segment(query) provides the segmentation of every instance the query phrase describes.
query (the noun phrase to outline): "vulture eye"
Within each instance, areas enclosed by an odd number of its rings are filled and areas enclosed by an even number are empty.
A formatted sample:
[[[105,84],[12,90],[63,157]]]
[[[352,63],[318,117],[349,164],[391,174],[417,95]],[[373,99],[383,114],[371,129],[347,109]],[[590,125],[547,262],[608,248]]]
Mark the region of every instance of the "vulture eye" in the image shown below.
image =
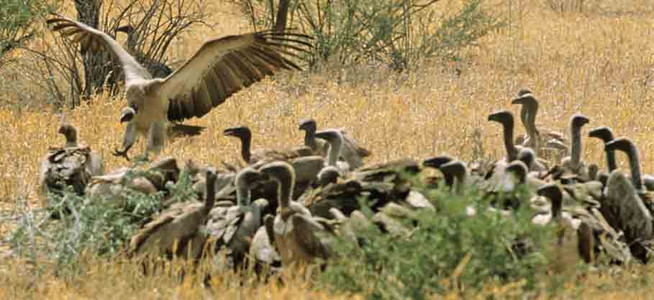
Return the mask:
[[[124,122],[128,122],[132,120],[136,112],[135,111],[131,106],[130,106],[123,108],[123,110],[121,112],[120,122],[122,123]]]

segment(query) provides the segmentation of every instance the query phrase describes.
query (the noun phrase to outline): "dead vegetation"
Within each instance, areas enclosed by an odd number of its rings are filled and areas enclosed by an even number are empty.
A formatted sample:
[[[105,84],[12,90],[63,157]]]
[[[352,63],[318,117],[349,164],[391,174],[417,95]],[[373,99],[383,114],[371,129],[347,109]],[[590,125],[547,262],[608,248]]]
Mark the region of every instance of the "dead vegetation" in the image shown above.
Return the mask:
[[[313,117],[324,127],[345,127],[374,153],[371,161],[383,161],[408,156],[419,158],[445,153],[468,159],[475,155],[500,157],[503,150],[498,131],[487,125],[487,113],[501,108],[512,109],[510,100],[520,88],[528,87],[542,99],[538,123],[563,133],[571,115],[579,111],[590,117],[592,127],[603,125],[611,126],[618,136],[630,136],[640,148],[644,173],[654,173],[654,120],[651,116],[653,103],[654,47],[652,3],[646,0],[625,4],[619,1],[601,1],[601,8],[560,12],[552,9],[549,1],[531,0],[527,1],[488,1],[484,5],[508,17],[509,25],[484,38],[478,47],[465,51],[463,61],[443,64],[437,61],[425,62],[418,70],[399,74],[374,64],[339,67],[326,64],[321,71],[280,75],[257,84],[235,96],[203,118],[188,122],[208,127],[201,136],[173,141],[162,155],[174,154],[180,160],[193,159],[218,165],[221,160],[236,161],[238,157],[236,141],[221,136],[223,128],[246,124],[261,137],[256,141],[262,147],[271,148],[302,144],[302,133],[296,129],[301,118]],[[49,146],[61,143],[56,131],[59,120],[45,98],[45,88],[32,77],[23,76],[26,66],[4,66],[0,80],[0,119],[4,120],[0,132],[0,235],[6,237],[12,228],[12,223],[26,208],[21,203],[37,210],[44,204],[36,197],[38,162]],[[212,297],[193,283],[178,284],[166,276],[143,278],[129,265],[90,259],[88,276],[67,282],[38,268],[25,268],[25,262],[13,261],[0,268],[0,282],[9,288],[0,290],[0,298],[110,298],[131,299]],[[107,171],[124,165],[124,161],[109,154],[120,141],[122,127],[117,121],[124,99],[109,100],[108,95],[95,95],[91,102],[66,113],[68,121],[80,128],[80,138],[103,154]],[[645,299],[652,291],[637,284],[651,279],[651,266],[625,270],[613,275],[592,274],[582,280],[581,287],[568,282],[562,298],[577,297],[584,299]],[[213,28],[195,27],[172,40],[172,60],[188,58],[206,38],[249,31],[249,21],[241,16],[238,9],[218,2],[208,6],[217,24]],[[334,296],[312,291],[310,283],[300,279],[283,287],[274,283],[241,287],[226,277],[216,279],[213,297],[285,299],[338,299]],[[603,164],[600,142],[584,138],[584,156],[587,161]],[[511,295],[516,286],[489,286],[480,298],[490,295]],[[44,48],[53,40],[48,33],[34,40]],[[43,282],[31,282],[32,272],[46,272]],[[440,5],[456,8],[458,1],[451,1]],[[626,157],[619,155],[620,168],[626,166]],[[13,54],[19,60],[27,55],[21,52]],[[42,63],[34,59],[27,66],[35,66]],[[2,251],[8,250],[3,237]]]

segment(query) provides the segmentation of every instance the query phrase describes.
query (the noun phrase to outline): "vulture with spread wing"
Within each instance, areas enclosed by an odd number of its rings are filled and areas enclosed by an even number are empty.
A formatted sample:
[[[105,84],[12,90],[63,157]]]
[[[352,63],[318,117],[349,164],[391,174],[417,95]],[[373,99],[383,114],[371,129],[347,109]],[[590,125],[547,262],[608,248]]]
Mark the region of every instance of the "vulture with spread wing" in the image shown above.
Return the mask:
[[[57,16],[46,21],[54,31],[60,32],[63,36],[71,38],[71,42],[81,44],[82,51],[95,51],[107,50],[115,56],[124,70],[127,105],[122,111],[120,121],[127,123],[122,149],[116,150],[114,154],[127,158],[127,152],[135,142],[138,134],[148,137],[144,157],[151,151],[157,153],[162,150],[167,137],[166,130],[169,121],[180,121],[195,117],[202,117],[212,109],[225,101],[228,97],[246,87],[280,70],[300,70],[299,66],[291,60],[302,58],[298,55],[310,52],[311,45],[309,36],[290,32],[278,33],[270,31],[249,33],[224,37],[207,41],[200,48],[183,66],[165,78],[155,78],[126,51],[108,34],[84,24],[62,16]]]

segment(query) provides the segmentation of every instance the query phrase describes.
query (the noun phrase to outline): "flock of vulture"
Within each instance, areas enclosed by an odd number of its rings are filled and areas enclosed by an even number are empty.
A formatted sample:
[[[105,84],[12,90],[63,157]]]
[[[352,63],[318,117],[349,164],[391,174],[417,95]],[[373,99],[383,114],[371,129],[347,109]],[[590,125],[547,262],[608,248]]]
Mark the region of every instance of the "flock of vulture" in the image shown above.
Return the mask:
[[[364,165],[364,159],[371,154],[343,129],[319,129],[314,119],[300,120],[299,129],[305,132],[304,144],[294,149],[278,150],[252,150],[252,133],[247,126],[227,128],[224,135],[240,139],[242,166],[225,165],[222,170],[190,161],[181,163],[172,157],[160,158],[144,172],[125,167],[104,174],[102,158],[85,145],[78,144],[76,128],[64,123],[58,131],[66,137],[65,146],[51,148],[41,163],[40,185],[48,200],[67,188],[94,201],[109,201],[121,206],[133,192],[163,195],[163,210],[150,218],[130,240],[126,251],[133,258],[182,256],[194,259],[209,258],[216,269],[236,269],[246,265],[269,270],[331,258],[334,238],[341,237],[360,244],[359,232],[375,225],[383,232],[401,237],[409,236],[414,229],[404,220],[413,218],[419,211],[431,211],[438,218],[438,205],[424,197],[427,190],[444,187],[457,195],[476,188],[491,200],[486,212],[470,206],[466,212],[470,219],[481,213],[493,213],[509,218],[518,207],[529,207],[535,224],[557,224],[557,245],[572,240],[579,258],[589,264],[599,263],[601,258],[620,264],[636,259],[644,263],[648,261],[649,244],[654,238],[650,190],[654,190],[654,177],[641,173],[637,147],[628,138],[616,138],[609,127],[597,127],[588,135],[604,143],[607,165],[605,169],[582,161],[581,130],[590,120],[579,113],[570,119],[569,143],[563,134],[536,127],[538,100],[525,88],[511,103],[521,105],[520,119],[527,133],[514,140],[514,117],[508,110],[490,114],[488,120],[502,126],[506,156],[496,161],[472,161],[467,163],[446,155],[432,157],[420,162],[406,159],[373,165]],[[162,149],[167,138],[169,123],[204,115],[234,93],[279,70],[300,68],[290,60],[311,47],[305,36],[291,33],[260,32],[209,40],[182,67],[163,78],[155,78],[108,34],[61,16],[48,20],[53,29],[81,44],[83,51],[109,51],[124,68],[127,105],[121,113],[121,122],[127,122],[123,146],[115,155],[125,156],[139,134],[147,138],[145,157]],[[195,196],[177,202],[173,192],[182,178],[190,178]],[[616,150],[628,154],[631,174],[625,175],[616,168]],[[504,196],[522,187],[531,194],[529,201]],[[372,214],[362,213],[362,205],[371,210]]]
[[[182,164],[172,157],[162,158],[151,164],[147,172],[135,172],[125,167],[103,175],[101,159],[88,147],[77,143],[75,127],[65,124],[58,131],[66,137],[65,146],[52,148],[42,163],[42,185],[47,194],[60,193],[66,185],[72,186],[76,192],[96,200],[122,203],[129,194],[135,191],[152,195],[162,192],[164,211],[152,217],[129,241],[128,254],[135,258],[181,256],[196,259],[210,257],[216,269],[236,269],[253,263],[258,269],[275,270],[284,266],[309,263],[316,259],[325,260],[333,256],[332,245],[336,237],[343,237],[359,244],[358,231],[375,225],[383,232],[401,237],[410,235],[413,229],[403,219],[412,218],[419,211],[430,210],[438,217],[438,206],[424,196],[429,189],[448,188],[453,195],[464,193],[472,188],[483,192],[491,200],[487,211],[510,218],[515,208],[529,206],[534,224],[557,223],[557,244],[572,241],[579,259],[591,264],[603,261],[621,264],[636,259],[644,263],[648,260],[648,244],[652,239],[651,201],[648,191],[654,189],[654,176],[641,174],[636,146],[628,138],[615,138],[609,127],[599,127],[589,131],[589,137],[600,139],[605,146],[607,165],[605,170],[594,164],[587,165],[581,158],[582,127],[590,122],[587,117],[576,113],[570,120],[570,142],[560,133],[537,128],[535,121],[538,103],[532,92],[523,89],[512,103],[522,105],[520,115],[527,134],[514,139],[514,119],[511,111],[499,111],[489,115],[488,120],[502,126],[506,156],[496,161],[474,161],[467,163],[446,155],[428,158],[421,162],[405,159],[374,165],[364,165],[364,159],[372,154],[359,145],[344,129],[319,129],[314,119],[301,120],[299,126],[305,135],[303,145],[292,149],[252,149],[252,133],[246,125],[224,129],[224,135],[240,139],[242,166],[225,165],[223,171],[211,166],[202,167],[192,160]],[[196,197],[178,203],[169,200],[182,175],[190,177]],[[630,159],[631,175],[626,175],[616,169],[615,151],[625,151]],[[529,201],[509,197],[500,198],[523,186],[531,193]],[[471,218],[480,213],[477,208],[469,207],[466,213]],[[362,204],[372,209],[372,216],[362,213]],[[545,158],[562,157],[559,162]]]

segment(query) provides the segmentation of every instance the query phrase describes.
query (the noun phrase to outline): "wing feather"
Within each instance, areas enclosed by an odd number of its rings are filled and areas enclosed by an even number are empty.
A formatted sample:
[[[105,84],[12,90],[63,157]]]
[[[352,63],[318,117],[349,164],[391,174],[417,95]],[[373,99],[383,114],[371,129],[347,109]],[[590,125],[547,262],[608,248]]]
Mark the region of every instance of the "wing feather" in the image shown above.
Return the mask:
[[[237,75],[236,78],[240,79],[240,87],[248,87],[257,80],[250,71],[246,68],[248,67],[243,66],[241,61],[235,56],[230,53],[226,57],[225,63],[229,66],[233,74]]]
[[[229,68],[223,63],[217,68],[217,72],[221,75],[221,80],[225,85],[225,90],[228,95],[232,94],[238,89],[235,80],[236,79],[232,74]]]
[[[244,66],[248,68],[252,74],[252,77],[256,78],[257,77],[263,77],[267,75],[272,75],[273,73],[272,71],[268,71],[269,73],[263,72],[265,71],[261,69],[266,66],[258,60],[252,57],[246,55],[242,52],[235,52],[232,54],[239,58],[239,59]]]
[[[104,48],[108,49],[119,61],[125,73],[126,86],[140,79],[148,79],[152,78],[148,71],[144,68],[110,36],[104,32],[98,30],[80,22],[59,15],[49,19],[45,22],[52,27],[52,31],[60,32],[63,37],[72,37],[71,43],[80,43],[83,51],[91,50],[94,51]]]
[[[207,87],[206,82],[203,82],[200,87],[199,90],[198,97],[199,95],[199,100],[196,104],[196,109],[200,109],[198,110],[203,114],[205,114],[209,112],[213,106],[211,101],[211,97]]]
[[[229,74],[229,79],[231,80],[232,84],[231,88],[235,91],[241,89],[244,85],[242,75],[229,59],[225,58],[225,59],[220,62],[220,63],[224,65],[223,67]]]
[[[222,103],[233,94],[261,80],[266,76],[272,75],[281,70],[298,70],[302,69],[293,61],[304,59],[297,53],[308,53],[312,46],[308,36],[295,33],[277,33],[266,31],[225,37],[208,41],[180,68],[164,80],[157,88],[157,92],[164,96],[169,102],[168,120],[179,121],[190,118],[203,116],[212,108]],[[179,104],[186,102],[201,102],[190,105],[186,104]],[[210,103],[208,110],[205,105]]]
[[[209,78],[208,79],[209,82],[215,86],[215,94],[218,96],[212,98],[212,101],[213,107],[221,103],[216,103],[219,99],[223,99],[228,97],[228,95],[226,95],[225,88],[222,83],[219,76],[215,70],[210,70],[208,73]]]

